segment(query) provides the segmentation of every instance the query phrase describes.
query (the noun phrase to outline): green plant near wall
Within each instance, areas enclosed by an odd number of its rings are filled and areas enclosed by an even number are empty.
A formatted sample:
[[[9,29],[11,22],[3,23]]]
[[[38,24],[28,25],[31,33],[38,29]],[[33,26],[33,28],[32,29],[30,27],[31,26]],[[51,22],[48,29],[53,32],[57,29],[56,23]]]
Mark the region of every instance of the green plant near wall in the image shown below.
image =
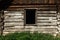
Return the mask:
[[[19,33],[17,32],[15,33],[11,33],[4,36],[0,36],[0,40],[60,40],[60,37],[55,37],[50,34],[38,33],[37,32],[33,33],[27,32],[23,32]]]

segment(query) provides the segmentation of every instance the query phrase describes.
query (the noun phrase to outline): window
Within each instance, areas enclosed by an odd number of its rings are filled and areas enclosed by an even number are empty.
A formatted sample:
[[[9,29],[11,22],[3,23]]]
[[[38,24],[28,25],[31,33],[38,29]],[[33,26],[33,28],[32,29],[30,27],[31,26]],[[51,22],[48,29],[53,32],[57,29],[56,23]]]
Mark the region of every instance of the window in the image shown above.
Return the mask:
[[[36,23],[35,20],[36,19],[35,16],[36,9],[26,9],[25,20],[25,24],[35,24]]]

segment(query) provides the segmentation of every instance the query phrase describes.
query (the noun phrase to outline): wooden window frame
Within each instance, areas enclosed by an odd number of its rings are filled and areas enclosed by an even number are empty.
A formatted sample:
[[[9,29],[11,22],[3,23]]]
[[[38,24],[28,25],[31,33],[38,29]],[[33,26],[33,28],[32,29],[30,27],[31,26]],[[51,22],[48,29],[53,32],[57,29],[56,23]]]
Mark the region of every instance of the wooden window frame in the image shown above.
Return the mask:
[[[36,8],[35,11],[36,9],[35,16],[35,24],[26,24],[26,9],[23,10],[25,11],[24,18],[24,25],[27,26],[28,25],[29,26],[33,25],[37,25],[37,12],[36,14],[37,10]],[[33,9],[35,8],[29,8],[29,9]],[[27,8],[27,9],[28,9],[28,8]]]

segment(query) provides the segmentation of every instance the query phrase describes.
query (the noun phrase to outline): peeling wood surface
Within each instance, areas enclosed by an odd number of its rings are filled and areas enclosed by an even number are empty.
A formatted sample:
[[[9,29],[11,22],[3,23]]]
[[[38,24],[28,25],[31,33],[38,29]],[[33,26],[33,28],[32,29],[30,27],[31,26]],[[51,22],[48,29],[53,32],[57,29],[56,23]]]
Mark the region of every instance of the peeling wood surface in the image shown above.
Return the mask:
[[[4,34],[8,32],[9,33],[11,33],[17,31],[19,32],[24,31],[31,31],[32,32],[37,31],[43,33],[58,33],[57,19],[57,15],[56,11],[43,11],[37,10],[36,13],[36,19],[37,17],[36,22],[37,20],[36,25],[30,25],[24,26],[24,9],[23,11],[21,10],[19,11],[5,11],[4,15],[5,17],[4,16],[5,19],[4,20],[5,24],[4,25],[5,27]]]

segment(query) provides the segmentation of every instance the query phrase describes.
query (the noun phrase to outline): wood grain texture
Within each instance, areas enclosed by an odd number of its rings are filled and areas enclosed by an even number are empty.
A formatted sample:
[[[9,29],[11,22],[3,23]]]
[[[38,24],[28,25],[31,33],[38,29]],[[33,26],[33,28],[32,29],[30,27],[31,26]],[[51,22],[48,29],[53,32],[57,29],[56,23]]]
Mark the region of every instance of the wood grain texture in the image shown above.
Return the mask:
[[[54,4],[55,2],[55,0],[14,0],[13,3],[14,4],[48,4],[46,3],[50,4]]]
[[[7,32],[11,32],[9,33],[17,31],[19,32],[22,31],[31,31],[32,32],[37,31],[43,33],[58,33],[57,19],[57,15],[56,11],[40,11],[39,8],[36,12],[36,26],[34,25],[28,25],[24,26],[24,19],[25,21],[24,17],[25,19],[24,15],[24,11],[16,11],[8,12],[10,11],[5,12],[4,17],[5,15],[4,20],[4,24],[5,28],[4,32],[6,33]]]

